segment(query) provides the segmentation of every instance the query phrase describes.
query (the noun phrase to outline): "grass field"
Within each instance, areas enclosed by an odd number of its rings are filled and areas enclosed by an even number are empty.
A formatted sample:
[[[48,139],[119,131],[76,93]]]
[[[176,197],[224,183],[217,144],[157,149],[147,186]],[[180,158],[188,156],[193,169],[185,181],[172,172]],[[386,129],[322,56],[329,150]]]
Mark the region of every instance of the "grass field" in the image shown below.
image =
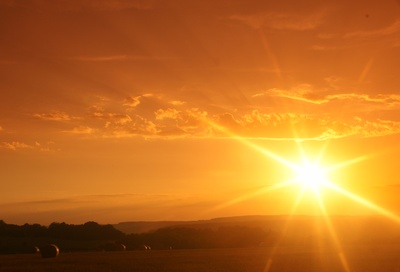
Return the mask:
[[[357,246],[344,248],[348,269],[345,269],[336,250],[328,249],[305,249],[297,247],[289,247],[281,248],[272,254],[272,248],[231,249],[191,250],[141,251],[111,252],[61,253],[57,258],[49,259],[43,259],[38,255],[33,254],[7,255],[0,256],[0,271],[14,271],[41,272],[45,271],[64,272],[68,271],[79,272],[89,272],[94,271],[107,272],[130,271],[158,272],[165,271],[185,271],[202,272],[211,271],[215,272],[222,271],[228,271],[233,272],[237,271],[302,272],[336,272],[340,271],[363,272],[400,272],[400,245],[386,246]]]

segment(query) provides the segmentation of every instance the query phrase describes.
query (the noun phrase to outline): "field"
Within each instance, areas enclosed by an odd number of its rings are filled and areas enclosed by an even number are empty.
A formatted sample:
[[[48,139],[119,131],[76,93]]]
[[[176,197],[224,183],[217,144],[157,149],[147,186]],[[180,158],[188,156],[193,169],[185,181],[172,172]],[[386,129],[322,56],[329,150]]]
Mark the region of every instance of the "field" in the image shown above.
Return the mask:
[[[275,251],[271,248],[229,249],[192,250],[139,251],[111,252],[61,253],[57,258],[49,259],[43,259],[38,255],[33,254],[7,255],[0,256],[0,271],[14,271],[41,272],[45,271],[64,272],[68,271],[79,272],[89,272],[93,271],[108,272],[131,271],[156,272],[165,271],[196,271],[200,272],[211,271],[216,272],[228,271],[232,272],[247,271],[258,271],[281,272],[287,271],[304,272],[336,272],[340,271],[363,272],[400,272],[400,245],[386,246],[355,246],[342,249],[347,263],[347,271],[337,251],[332,249],[307,249],[296,247],[282,247]]]

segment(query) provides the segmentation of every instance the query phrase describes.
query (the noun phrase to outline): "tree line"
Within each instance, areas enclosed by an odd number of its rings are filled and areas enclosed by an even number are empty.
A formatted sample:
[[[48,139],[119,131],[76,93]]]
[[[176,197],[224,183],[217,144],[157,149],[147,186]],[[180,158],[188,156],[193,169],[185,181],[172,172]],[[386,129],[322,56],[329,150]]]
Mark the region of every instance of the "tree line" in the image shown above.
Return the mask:
[[[274,243],[278,237],[277,233],[263,230],[261,228],[238,226],[220,227],[216,229],[204,228],[182,227],[172,227],[162,228],[151,232],[132,234],[126,234],[116,229],[111,225],[101,225],[95,222],[88,222],[81,225],[77,225],[62,223],[53,223],[48,226],[44,226],[37,224],[25,224],[20,226],[6,223],[0,219],[0,253],[28,253],[34,247],[49,243],[53,243],[58,245],[61,251],[79,251],[112,250],[112,245],[123,244],[127,250],[154,249],[187,249],[212,248],[255,247]]]
[[[101,225],[95,222],[88,222],[82,225],[77,225],[62,223],[51,223],[48,227],[37,224],[25,224],[21,226],[11,224],[7,224],[2,220],[0,220],[0,236],[13,237],[40,237],[73,240],[81,240],[85,241],[90,240],[100,240],[121,239],[124,235],[122,232],[116,229],[111,225]]]

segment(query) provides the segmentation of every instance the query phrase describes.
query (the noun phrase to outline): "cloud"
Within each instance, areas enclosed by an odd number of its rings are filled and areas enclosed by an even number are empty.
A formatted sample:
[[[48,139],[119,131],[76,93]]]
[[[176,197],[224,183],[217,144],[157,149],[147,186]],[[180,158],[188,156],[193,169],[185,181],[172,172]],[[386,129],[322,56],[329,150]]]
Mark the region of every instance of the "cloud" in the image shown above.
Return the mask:
[[[331,51],[344,50],[354,47],[351,45],[331,45],[333,44],[326,45],[316,44],[311,46],[311,49],[317,51]]]
[[[265,13],[249,15],[234,15],[229,17],[230,19],[239,21],[253,28],[258,29],[266,27],[267,28],[278,30],[287,30],[300,31],[311,30],[316,28],[324,22],[325,12],[317,12],[310,14],[288,13],[270,12]]]
[[[44,144],[38,143],[40,142],[35,142],[35,148],[43,152],[54,152],[62,150],[53,145],[56,143],[50,141]]]
[[[327,100],[322,96],[316,92],[312,86],[313,85],[305,84],[301,84],[290,90],[280,89],[276,88],[270,89],[264,92],[253,95],[253,97],[260,97],[264,96],[279,97],[291,99],[316,104],[322,104],[327,102]]]
[[[101,56],[84,56],[68,58],[69,59],[77,61],[88,62],[103,62],[122,61],[161,61],[170,60],[173,58],[169,57],[156,56],[138,55],[105,55]]]
[[[70,130],[65,130],[62,132],[65,132],[75,134],[93,134],[96,130],[90,127],[86,126],[79,126],[74,128]]]
[[[168,103],[164,101],[163,101],[162,97],[151,93],[146,93],[141,95],[135,96],[130,96],[126,98],[125,99],[123,105],[128,107],[131,108],[135,108],[140,105],[144,102],[146,102],[144,106],[149,107],[149,106],[153,108],[155,103],[158,107],[161,103],[166,104]]]
[[[357,31],[345,34],[343,37],[346,38],[377,38],[385,36],[394,35],[400,32],[400,20],[395,20],[391,25],[381,28],[373,30],[367,31]]]
[[[79,119],[77,117],[73,117],[64,112],[60,112],[56,111],[51,113],[46,113],[34,114],[33,116],[37,118],[45,120],[60,121],[67,121],[75,119]]]
[[[159,110],[155,112],[156,120],[174,119],[178,119],[180,112],[179,111],[175,109],[170,109],[170,108],[168,109],[159,109]]]
[[[193,137],[209,137],[211,134],[211,126],[208,120],[208,113],[197,108],[193,108],[184,110],[180,110],[170,108],[166,109],[160,109],[155,112],[155,119],[160,130],[160,134],[165,136],[169,134],[171,135],[178,136],[177,133],[180,132],[181,136],[189,135]]]
[[[192,195],[158,194],[112,194],[84,195],[72,196],[68,195],[52,198],[53,193],[49,191],[50,198],[35,199],[28,201],[10,202],[0,204],[2,212],[3,219],[7,221],[20,222],[23,224],[27,222],[43,222],[47,224],[54,222],[85,223],[94,216],[97,222],[110,223],[115,223],[123,221],[129,221],[133,218],[140,220],[155,220],[160,218],[160,214],[164,213],[165,217],[160,219],[170,220],[179,220],[179,218],[192,218],[194,211],[197,215],[215,205],[215,202],[209,204],[209,199],[204,199],[204,197]],[[116,221],[110,222],[110,218]]]
[[[392,94],[382,94],[372,95],[364,94],[345,93],[341,94],[328,95],[325,97],[329,100],[337,99],[342,100],[357,100],[376,103],[383,104],[386,106],[390,106],[390,108],[395,107],[400,105],[400,95]]]
[[[274,88],[261,92],[257,93],[252,96],[253,99],[272,98],[280,98],[295,101],[299,103],[319,105],[326,107],[327,105],[333,107],[339,103],[352,103],[352,112],[359,112],[387,110],[395,110],[400,109],[400,95],[394,94],[377,94],[375,95],[359,93],[342,93],[330,94],[328,90],[324,89],[320,90],[316,90],[316,88],[308,84],[302,84],[290,89],[284,89]],[[333,84],[331,87],[336,88]]]
[[[14,151],[21,150],[36,150],[44,152],[51,152],[58,151],[61,150],[55,147],[53,142],[48,142],[44,144],[37,142],[36,142],[32,144],[28,144],[23,142],[15,141],[11,141],[13,142],[4,142],[0,143],[0,149],[6,149]]]
[[[14,150],[21,149],[34,148],[34,146],[26,144],[27,143],[17,142],[19,141],[14,141],[12,142],[3,142],[0,146],[1,147],[7,149]]]
[[[254,109],[252,112],[244,114],[240,116],[234,116],[231,114],[221,114],[217,120],[218,130],[223,133],[247,138],[278,139],[317,139],[325,132],[327,124],[321,119],[306,114],[284,113],[280,114],[276,113],[264,113]]]
[[[352,122],[350,127],[354,135],[360,135],[364,137],[377,137],[391,135],[400,133],[400,122],[398,122],[387,120],[380,120],[380,119],[372,121],[365,120],[359,117],[355,117]]]
[[[104,136],[109,137],[131,137],[136,136],[153,137],[157,135],[159,131],[156,125],[151,121],[139,115],[130,116],[129,122],[107,122],[105,126]]]
[[[102,195],[87,195],[75,196],[60,198],[56,198],[42,199],[23,202],[11,203],[9,204],[14,205],[35,205],[39,206],[58,205],[72,204],[97,203],[106,202],[110,200],[115,200],[127,198],[139,198],[145,195],[135,194],[106,194]]]
[[[28,0],[24,1],[14,0],[5,0],[0,3],[2,5],[13,7],[18,7],[34,9],[40,10],[59,11],[81,11],[92,10],[96,11],[111,10],[121,10],[128,9],[147,10],[152,8],[152,1],[128,0],[92,0],[70,1],[63,1],[41,0]]]
[[[185,104],[186,104],[186,102],[177,100],[172,100],[174,101],[169,101],[169,103],[175,106],[181,106]]]
[[[321,33],[317,36],[320,40],[320,42],[311,46],[311,49],[317,51],[326,51],[341,50],[354,49],[354,47],[366,46],[367,47],[371,46],[371,44],[380,44],[386,47],[399,47],[399,41],[397,37],[400,32],[400,20],[396,18],[391,24],[378,28],[373,29],[369,28],[365,30],[358,27],[356,30],[344,32],[328,33]]]
[[[334,116],[319,116],[303,114],[286,113],[282,114],[274,114],[263,113],[256,110],[252,112],[244,115],[238,118],[230,114],[222,114],[217,121],[221,132],[238,136],[251,138],[284,139],[322,140],[327,139],[348,137],[352,136],[367,137],[378,137],[396,134],[400,134],[400,122],[385,120],[368,120],[357,117],[347,120],[334,119]]]
[[[110,121],[111,120],[114,122],[121,124],[125,124],[132,121],[132,119],[129,115],[125,114],[111,113],[97,112],[93,112],[88,116],[95,119],[106,120]]]
[[[127,106],[131,108],[134,108],[140,104],[140,97],[142,96],[139,96],[135,97],[128,97],[126,98],[124,104],[122,105]]]
[[[61,120],[70,121],[74,119],[72,129],[62,131],[72,134],[99,137],[115,138],[126,137],[138,137],[160,139],[189,138],[207,138],[234,137],[257,138],[279,140],[317,140],[355,136],[360,137],[378,137],[399,133],[399,124],[387,114],[388,118],[374,119],[368,113],[374,111],[400,110],[400,95],[394,94],[383,94],[375,95],[358,93],[333,93],[328,90],[332,89],[337,92],[340,87],[339,79],[331,77],[327,79],[329,86],[324,89],[319,89],[309,84],[300,84],[290,89],[274,88],[253,94],[250,101],[252,107],[239,109],[194,107],[183,101],[150,93],[128,97],[122,101],[109,99],[103,100],[101,105],[95,105],[89,108],[88,112],[80,117],[72,117],[68,113],[60,112],[55,112],[47,114],[35,114],[36,117],[49,120]],[[342,109],[343,113],[338,115],[338,108]],[[14,149],[23,147],[16,144]],[[6,147],[11,149],[13,145]]]

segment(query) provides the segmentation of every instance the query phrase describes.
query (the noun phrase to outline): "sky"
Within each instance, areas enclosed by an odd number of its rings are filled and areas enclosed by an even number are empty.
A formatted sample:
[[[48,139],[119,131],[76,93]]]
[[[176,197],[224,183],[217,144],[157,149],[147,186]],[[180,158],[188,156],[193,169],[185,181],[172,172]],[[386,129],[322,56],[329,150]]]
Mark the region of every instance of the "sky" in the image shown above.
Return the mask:
[[[306,157],[329,169],[329,181],[352,194],[320,190],[328,214],[379,214],[380,208],[394,214],[399,214],[400,177],[398,157],[400,146],[400,1],[346,0],[269,1],[217,0],[194,1],[180,0],[163,1],[87,0],[78,1],[24,0],[1,0],[0,5],[0,181],[0,219],[14,224],[59,222],[82,223],[89,221],[116,223],[124,221],[195,220],[241,215],[318,214],[322,209],[307,192],[299,202],[299,185],[275,186],[293,178],[293,169],[289,166],[299,164]],[[363,205],[361,198],[374,205]]]

